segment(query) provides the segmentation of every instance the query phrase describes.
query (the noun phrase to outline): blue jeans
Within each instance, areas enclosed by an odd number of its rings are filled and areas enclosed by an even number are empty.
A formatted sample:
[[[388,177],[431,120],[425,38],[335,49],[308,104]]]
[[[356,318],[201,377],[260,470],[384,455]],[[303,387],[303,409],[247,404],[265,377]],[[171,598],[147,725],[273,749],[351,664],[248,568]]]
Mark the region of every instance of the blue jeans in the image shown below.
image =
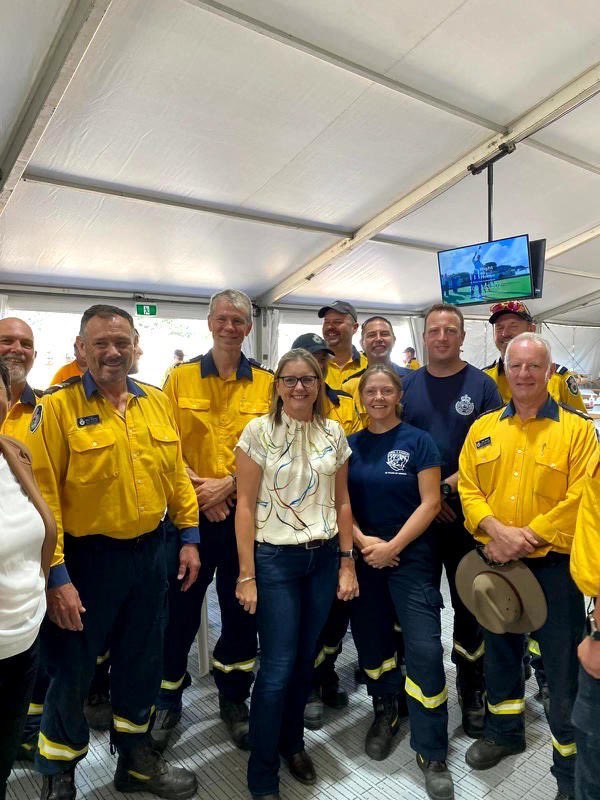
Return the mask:
[[[307,549],[261,543],[256,548],[255,565],[258,597],[257,622],[261,654],[259,671],[253,691],[250,712],[250,731],[251,753],[248,765],[248,786],[253,795],[278,793],[280,754],[287,757],[304,749],[303,716],[305,704],[310,693],[316,644],[334,599],[339,562],[337,538],[325,545],[314,549]]]
[[[597,800],[600,796],[600,778],[597,767],[600,763],[600,680],[592,677],[580,665],[578,691],[572,715],[572,719],[575,730],[575,739],[577,747],[577,754],[575,768],[575,800]]]

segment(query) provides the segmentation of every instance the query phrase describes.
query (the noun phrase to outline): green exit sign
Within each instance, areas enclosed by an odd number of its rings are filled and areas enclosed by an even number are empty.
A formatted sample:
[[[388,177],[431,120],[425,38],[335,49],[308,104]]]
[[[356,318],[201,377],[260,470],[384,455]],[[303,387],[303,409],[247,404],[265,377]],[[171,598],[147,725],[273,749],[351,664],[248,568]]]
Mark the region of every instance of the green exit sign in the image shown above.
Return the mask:
[[[136,304],[136,314],[139,316],[157,316],[157,305],[155,304],[145,303],[147,304]]]

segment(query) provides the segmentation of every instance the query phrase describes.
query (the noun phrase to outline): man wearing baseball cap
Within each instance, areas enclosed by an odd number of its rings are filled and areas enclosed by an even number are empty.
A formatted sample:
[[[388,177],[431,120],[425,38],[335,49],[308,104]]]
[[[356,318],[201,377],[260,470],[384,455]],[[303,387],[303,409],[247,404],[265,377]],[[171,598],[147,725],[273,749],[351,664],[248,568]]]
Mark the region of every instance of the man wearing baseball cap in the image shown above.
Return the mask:
[[[552,735],[553,765],[551,770],[559,785],[556,800],[574,800],[576,746],[571,714],[577,690],[577,650],[585,618],[584,599],[569,572],[569,560],[586,470],[598,446],[593,422],[583,414],[557,402],[548,393],[548,381],[553,369],[549,344],[535,333],[527,332],[515,337],[506,348],[505,363],[512,400],[504,407],[482,414],[470,429],[460,455],[458,488],[468,531],[484,546],[483,552],[490,561],[504,563],[522,558],[541,586],[547,603],[547,621],[524,626],[538,643],[548,678],[550,702],[547,717]],[[477,771],[491,768],[507,756],[525,751],[523,642],[521,633],[497,633],[485,628],[485,678],[487,709],[484,736],[467,749],[466,763]]]
[[[315,730],[321,727],[323,719],[323,704],[339,710],[348,704],[348,694],[339,687],[339,678],[335,670],[335,664],[337,657],[341,651],[343,639],[347,631],[350,617],[350,604],[335,599],[324,627],[318,640],[313,678],[313,690],[306,706],[304,719],[305,727]],[[347,437],[361,429],[362,425],[352,396],[344,391],[333,389],[326,381],[324,416],[341,424]],[[292,344],[292,349],[301,348],[307,350],[315,357],[324,375],[327,371],[333,351],[329,348],[323,338],[314,333],[306,333],[296,338]]]
[[[344,380],[367,366],[367,358],[353,346],[352,339],[358,328],[357,312],[353,305],[348,302],[340,300],[336,300],[318,310],[318,317],[323,319],[323,337],[333,355],[329,358],[325,380],[333,389],[341,389]]]
[[[482,370],[496,382],[503,400],[506,404],[511,398],[511,394],[504,368],[504,357],[508,343],[519,334],[526,332],[535,332],[535,326],[532,315],[526,305],[521,300],[510,300],[496,303],[491,306],[489,322],[494,328],[494,338],[496,346],[500,353],[499,359]],[[558,402],[566,403],[577,410],[586,413],[586,409],[575,377],[566,367],[553,363],[553,372],[548,382],[548,392]]]

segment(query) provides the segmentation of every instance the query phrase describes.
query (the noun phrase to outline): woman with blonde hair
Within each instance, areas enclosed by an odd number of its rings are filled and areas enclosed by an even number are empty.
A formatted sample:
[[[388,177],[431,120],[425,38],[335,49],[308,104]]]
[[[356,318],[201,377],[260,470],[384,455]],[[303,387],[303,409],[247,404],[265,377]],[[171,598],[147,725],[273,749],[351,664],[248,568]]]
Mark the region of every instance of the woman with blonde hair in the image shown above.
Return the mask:
[[[349,491],[354,517],[354,539],[360,554],[356,566],[361,592],[352,609],[352,631],[374,708],[374,719],[366,737],[365,750],[373,760],[382,760],[389,754],[393,737],[398,731],[398,694],[406,691],[411,733],[411,745],[417,754],[417,762],[424,774],[427,794],[433,800],[452,800],[454,795],[452,778],[446,764],[448,737],[447,693],[441,639],[441,617],[442,597],[438,588],[439,564],[429,527],[440,508],[440,455],[429,434],[401,421],[402,384],[396,372],[383,364],[366,369],[359,384],[360,399],[368,414],[368,427],[348,438],[352,453],[349,463]],[[406,668],[405,680],[397,661],[394,627],[398,620],[404,636]]]
[[[340,600],[350,600],[359,593],[352,555],[352,519],[347,490],[347,463],[350,451],[340,423],[323,418],[323,381],[320,367],[312,355],[303,349],[294,349],[282,356],[275,374],[271,413],[248,422],[236,449],[237,491],[236,532],[240,565],[236,596],[247,612],[256,615],[262,658],[252,697],[250,713],[251,753],[248,766],[248,784],[253,797],[279,798],[279,754],[287,760],[292,776],[304,784],[315,784],[316,776],[312,762],[303,746],[303,710],[310,691],[316,643],[336,593]]]

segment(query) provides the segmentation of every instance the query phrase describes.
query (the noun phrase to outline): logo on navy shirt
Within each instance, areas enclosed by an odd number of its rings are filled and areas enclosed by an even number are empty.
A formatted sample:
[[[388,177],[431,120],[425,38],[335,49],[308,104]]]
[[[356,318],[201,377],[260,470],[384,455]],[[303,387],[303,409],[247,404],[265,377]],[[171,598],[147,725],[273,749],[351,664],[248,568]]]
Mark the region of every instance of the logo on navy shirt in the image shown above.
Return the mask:
[[[474,405],[469,395],[465,394],[456,402],[455,407],[456,411],[460,414],[464,416],[468,416],[472,414],[474,410]]]
[[[411,455],[407,451],[401,450],[393,450],[388,453],[386,461],[387,465],[395,472],[405,474],[405,469]]]

